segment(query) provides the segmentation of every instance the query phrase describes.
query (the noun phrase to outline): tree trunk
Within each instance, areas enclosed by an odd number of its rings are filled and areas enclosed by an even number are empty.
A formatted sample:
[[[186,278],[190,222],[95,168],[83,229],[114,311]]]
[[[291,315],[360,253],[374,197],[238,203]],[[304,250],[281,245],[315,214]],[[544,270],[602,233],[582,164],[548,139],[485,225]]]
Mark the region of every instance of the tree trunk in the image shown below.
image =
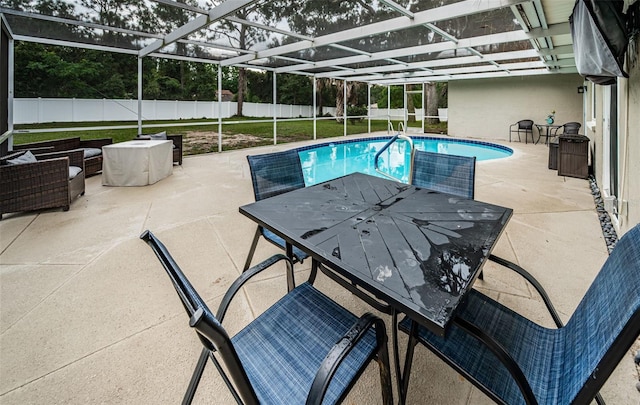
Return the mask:
[[[413,98],[413,94],[409,93],[407,95],[406,93],[407,101],[407,106],[406,104],[407,109],[408,117],[407,121],[412,123],[416,122],[415,109],[414,101]],[[406,89],[407,93],[408,92],[413,90],[413,85],[407,84]]]
[[[323,116],[323,101],[322,92],[325,86],[325,80],[327,79],[316,79],[316,99],[318,111],[318,116],[321,117]]]
[[[437,117],[438,113],[439,95],[437,90],[436,83],[426,83],[425,88],[425,115],[435,117],[437,118],[428,118],[425,122],[432,124],[437,124],[439,121]]]
[[[243,68],[239,68],[238,73],[238,82],[237,105],[237,111],[236,115],[239,117],[243,117],[243,108],[244,96],[247,91],[246,74],[246,70]],[[240,29],[239,36],[239,45],[240,49],[246,49],[246,43],[247,29],[245,25],[243,24]]]
[[[345,113],[344,108],[345,96],[344,92],[345,80],[337,80],[336,83],[337,94],[336,95],[336,120],[341,123],[343,122],[344,114]],[[354,82],[347,84],[346,93],[346,97],[348,103],[351,98],[354,87]]]
[[[336,121],[342,124],[344,113],[344,86],[345,82],[342,80],[337,80],[336,83],[337,92],[336,95]]]
[[[236,114],[239,118],[243,116],[243,109],[244,95],[246,91],[247,86],[246,79],[246,70],[243,68],[239,68],[238,73],[238,82],[237,105],[237,110]]]

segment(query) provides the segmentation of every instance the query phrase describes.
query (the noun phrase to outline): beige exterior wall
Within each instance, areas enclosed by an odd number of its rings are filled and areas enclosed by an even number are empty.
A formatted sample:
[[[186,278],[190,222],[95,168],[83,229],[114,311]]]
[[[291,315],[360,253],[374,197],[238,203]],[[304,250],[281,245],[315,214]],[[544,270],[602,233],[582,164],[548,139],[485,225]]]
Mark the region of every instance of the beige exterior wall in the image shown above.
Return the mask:
[[[606,87],[587,83],[587,93],[580,94],[576,89],[586,83],[580,75],[556,75],[455,81],[449,82],[449,135],[456,137],[502,140],[509,140],[509,126],[521,119],[531,119],[536,123],[544,123],[547,116],[552,110],[556,110],[555,123],[560,124],[571,121],[580,122],[583,126],[580,131],[591,139],[591,162],[595,178],[605,198],[607,195],[608,160],[604,155],[603,133],[604,119],[603,110],[606,99],[602,97]],[[640,222],[640,55],[635,65],[626,67],[630,79],[620,79],[618,86],[618,117],[614,118],[618,120],[618,184],[617,207],[609,212],[619,237]],[[539,133],[534,129],[536,140]]]
[[[449,82],[448,117],[448,131],[450,136],[494,140],[508,140],[510,125],[522,119],[532,119],[536,123],[544,123],[546,117],[552,110],[556,111],[555,124],[573,121],[582,123],[581,132],[590,138],[592,169],[603,196],[607,198],[608,158],[604,156],[603,132],[605,100],[603,96],[606,87],[584,82],[580,75],[556,75],[455,81]],[[640,54],[635,65],[626,67],[630,79],[620,79],[618,86],[618,117],[618,134],[619,142],[617,207],[609,212],[619,237],[640,222]],[[576,88],[587,83],[587,93],[579,94]],[[534,129],[536,140],[538,135]]]
[[[633,66],[628,66],[629,79],[619,79],[618,86],[618,193],[615,197],[617,206],[609,210],[612,221],[617,230],[619,237],[640,222],[640,61]],[[606,106],[604,96],[607,87],[589,84],[587,102],[585,108],[587,119],[590,125],[586,133],[593,141],[592,146],[594,175],[604,198],[609,197],[608,182],[609,169],[607,165],[608,160],[605,154],[606,148],[603,141],[605,124],[603,110]],[[591,96],[596,96],[594,104]],[[592,116],[596,118],[591,121]]]
[[[640,52],[636,57],[636,62],[634,66],[628,66],[629,79],[622,79],[619,84],[620,92],[619,104],[620,118],[620,128],[619,132],[620,146],[620,156],[618,164],[619,180],[619,187],[617,224],[621,235],[640,222]]]
[[[448,99],[448,134],[455,137],[509,140],[509,125],[523,119],[531,119],[536,123],[544,124],[548,114],[555,110],[555,123],[560,124],[573,121],[583,123],[583,95],[577,92],[577,88],[583,84],[583,78],[576,74],[562,74],[558,75],[547,75],[492,79],[462,80],[449,82]],[[535,128],[534,133],[536,140],[539,134]]]
[[[622,194],[623,205],[620,217],[621,221],[620,227],[622,232],[626,232],[636,224],[640,223],[640,60],[639,60],[634,67],[629,68],[630,78],[626,81],[628,86],[628,108],[624,107],[627,114],[626,123],[626,145],[624,145],[624,150],[626,154],[626,168],[623,168],[623,185]],[[640,59],[640,52],[636,56],[636,60]],[[637,38],[636,42],[640,42]]]

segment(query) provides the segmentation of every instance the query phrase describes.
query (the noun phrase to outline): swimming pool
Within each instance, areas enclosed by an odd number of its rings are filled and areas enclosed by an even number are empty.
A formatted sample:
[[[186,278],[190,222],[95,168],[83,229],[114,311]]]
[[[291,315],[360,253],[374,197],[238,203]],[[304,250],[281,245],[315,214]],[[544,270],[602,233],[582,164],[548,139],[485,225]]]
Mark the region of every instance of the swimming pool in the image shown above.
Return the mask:
[[[355,172],[359,172],[382,177],[374,168],[374,158],[377,152],[388,142],[391,137],[375,137],[335,142],[299,148],[298,150],[307,186],[319,183]],[[466,156],[476,156],[477,161],[504,158],[512,155],[513,150],[505,146],[479,141],[417,136],[412,138],[415,149],[425,151]],[[380,155],[379,162],[379,168],[388,174],[407,182],[409,177],[409,162],[410,156],[408,143],[398,140]]]

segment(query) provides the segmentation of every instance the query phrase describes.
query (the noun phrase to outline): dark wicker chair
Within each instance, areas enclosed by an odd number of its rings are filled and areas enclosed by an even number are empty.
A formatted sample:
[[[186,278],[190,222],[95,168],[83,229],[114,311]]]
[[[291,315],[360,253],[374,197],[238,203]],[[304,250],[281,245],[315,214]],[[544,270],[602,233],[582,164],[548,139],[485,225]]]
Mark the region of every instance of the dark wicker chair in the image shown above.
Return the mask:
[[[112,139],[108,138],[85,140],[81,140],[79,136],[72,138],[68,138],[53,140],[19,144],[13,146],[14,150],[30,150],[34,153],[46,151],[49,148],[56,152],[60,152],[78,149],[82,149],[85,153],[84,163],[84,170],[86,178],[92,176],[102,171],[102,163],[103,159],[101,151],[102,146],[108,145],[113,143]]]
[[[588,404],[595,398],[598,403],[604,403],[597,393],[640,334],[640,225],[637,225],[621,238],[566,325],[562,324],[551,304],[547,305],[558,328],[552,329],[540,326],[475,290],[470,293],[468,299],[459,309],[453,325],[445,337],[437,336],[406,318],[400,324],[401,330],[408,332],[414,329],[409,342],[403,379],[406,388],[415,344],[420,342],[459,372],[497,403],[506,404]]]
[[[35,155],[38,162],[11,165],[7,164],[7,160],[16,158],[28,151],[19,151],[0,158],[0,219],[6,213],[62,207],[64,211],[69,210],[71,202],[77,197],[85,193],[84,155],[82,149],[63,152],[54,152]],[[70,179],[69,166],[75,166],[83,169],[74,178]]]
[[[510,125],[509,132],[509,142],[511,142],[511,138],[513,133],[517,134],[519,142],[521,142],[520,134],[523,133],[525,138],[525,145],[527,142],[527,138],[528,134],[531,134],[532,141],[533,143],[533,127],[534,123],[533,120],[527,119],[525,120],[520,120],[514,124]]]
[[[247,156],[250,169],[255,199],[257,201],[293,190],[305,187],[304,177],[298,153],[295,149],[286,151],[259,155]],[[286,249],[286,244],[284,240],[270,231],[258,226],[248,255],[244,266],[244,270],[249,268],[260,236],[282,249]],[[308,255],[294,246],[291,253],[294,262],[302,262]]]
[[[183,135],[179,134],[170,135],[164,134],[167,140],[173,140],[173,163],[177,163],[178,165],[182,165],[183,161]],[[150,140],[154,134],[146,134],[139,135],[134,139],[139,140]],[[155,139],[160,139],[159,137]]]
[[[581,124],[577,122],[569,122],[564,124],[560,127],[555,129],[554,134],[554,136],[561,135],[575,135],[579,134],[579,129],[581,128]],[[558,132],[562,127],[562,133],[558,134]]]
[[[238,403],[251,404],[333,404],[342,401],[369,363],[374,359],[379,363],[383,400],[385,404],[392,404],[392,395],[387,340],[384,321],[368,313],[359,318],[321,293],[308,283],[304,283],[294,289],[293,276],[293,263],[284,255],[278,254],[243,273],[231,286],[223,298],[216,316],[212,313],[161,242],[151,232],[147,231],[140,237],[149,244],[162,264],[173,284],[190,319],[189,325],[196,331],[203,348],[182,403],[191,403],[208,359],[212,361]],[[222,325],[229,304],[241,287],[254,276],[282,261],[287,264],[288,293],[234,336],[230,338]]]

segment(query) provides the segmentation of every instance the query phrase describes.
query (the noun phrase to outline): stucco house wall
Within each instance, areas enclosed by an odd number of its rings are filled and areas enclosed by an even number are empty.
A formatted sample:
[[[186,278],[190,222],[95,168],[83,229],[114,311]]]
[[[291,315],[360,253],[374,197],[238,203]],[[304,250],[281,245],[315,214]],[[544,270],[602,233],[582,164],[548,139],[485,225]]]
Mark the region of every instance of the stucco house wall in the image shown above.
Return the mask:
[[[618,96],[618,163],[617,167],[618,175],[618,192],[615,196],[615,208],[609,207],[610,217],[620,237],[640,221],[640,73],[640,59],[636,58],[637,62],[633,65],[627,65],[628,79],[618,79]],[[605,123],[603,109],[609,107],[603,95],[607,87],[589,84],[588,89],[595,97],[595,104],[589,95],[585,108],[588,123],[594,117],[585,133],[592,139],[593,167],[594,175],[604,198],[610,197],[607,187],[609,172],[607,167],[608,159],[605,155],[607,149],[603,143]]]
[[[626,155],[626,163],[625,178],[623,182],[623,193],[622,198],[626,205],[621,215],[622,220],[621,227],[621,231],[626,232],[636,224],[640,223],[640,61],[633,66],[629,68],[628,91],[628,105],[626,122],[628,130],[627,143],[625,150]],[[640,51],[638,51],[639,55],[636,55],[636,60],[640,59]]]
[[[449,136],[507,141],[509,137],[509,126],[521,119],[532,119],[536,123],[544,123],[548,114],[555,110],[555,124],[561,124],[572,121],[580,122],[583,126],[580,131],[590,138],[591,162],[594,175],[603,195],[607,196],[608,157],[604,157],[603,132],[603,108],[610,108],[603,97],[605,87],[586,82],[579,74],[559,74],[555,75],[453,81],[449,82],[448,105],[448,132]],[[620,237],[640,221],[640,55],[635,65],[626,67],[629,79],[619,79],[618,88],[618,173],[618,185],[617,206],[615,210],[611,209],[610,215]],[[578,93],[578,87],[587,85],[586,93]],[[536,140],[539,133],[534,129]]]
[[[509,126],[523,119],[531,119],[536,123],[544,124],[548,114],[555,110],[555,123],[560,124],[572,121],[583,123],[583,94],[578,93],[578,87],[583,85],[583,78],[577,74],[560,74],[506,78],[450,81],[448,89],[448,132],[450,136],[503,140],[509,140]],[[534,135],[537,140],[538,134],[534,127]]]

